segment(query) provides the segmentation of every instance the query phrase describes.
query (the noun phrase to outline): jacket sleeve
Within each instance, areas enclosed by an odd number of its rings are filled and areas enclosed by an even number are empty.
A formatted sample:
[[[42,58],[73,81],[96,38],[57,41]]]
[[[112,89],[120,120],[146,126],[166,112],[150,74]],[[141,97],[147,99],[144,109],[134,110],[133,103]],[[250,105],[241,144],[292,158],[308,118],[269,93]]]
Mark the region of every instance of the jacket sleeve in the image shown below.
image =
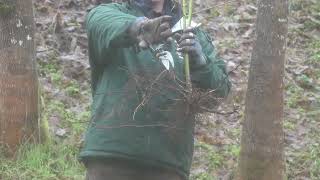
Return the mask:
[[[196,34],[202,46],[203,52],[206,57],[207,61],[207,65],[198,69],[191,71],[191,75],[192,83],[199,88],[204,89],[210,89],[215,90],[216,95],[219,97],[226,97],[229,93],[231,86],[231,84],[229,80],[224,61],[218,58],[217,58],[211,38],[207,34],[202,31],[198,30]]]
[[[132,40],[128,36],[127,30],[131,24],[138,18],[125,12],[124,8],[117,4],[109,4],[107,5],[101,5],[91,10],[88,14],[86,20],[86,27],[88,36],[89,46],[89,52],[91,56],[94,55],[94,61],[99,61],[93,63],[101,64],[99,63],[105,64],[106,58],[112,55],[112,51],[116,48],[129,46]]]

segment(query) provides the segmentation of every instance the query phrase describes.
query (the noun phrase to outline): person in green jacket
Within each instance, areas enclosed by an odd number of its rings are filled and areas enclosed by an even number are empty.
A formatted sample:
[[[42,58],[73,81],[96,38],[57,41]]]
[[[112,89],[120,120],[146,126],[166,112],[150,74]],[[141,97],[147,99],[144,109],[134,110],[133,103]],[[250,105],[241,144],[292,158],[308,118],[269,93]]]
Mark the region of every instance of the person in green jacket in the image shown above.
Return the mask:
[[[197,26],[175,34],[172,30],[181,18],[181,6],[173,0],[130,0],[123,3],[100,4],[89,12],[86,21],[86,26],[89,44],[89,57],[91,69],[93,102],[92,107],[92,117],[86,135],[80,158],[84,163],[87,169],[87,180],[185,180],[189,178],[193,154],[195,117],[190,108],[190,104],[186,101],[184,89],[184,62],[180,55],[187,52],[190,56],[192,88],[207,91],[212,90],[217,98],[224,98],[229,94],[230,84],[224,62],[217,57],[210,37]]]

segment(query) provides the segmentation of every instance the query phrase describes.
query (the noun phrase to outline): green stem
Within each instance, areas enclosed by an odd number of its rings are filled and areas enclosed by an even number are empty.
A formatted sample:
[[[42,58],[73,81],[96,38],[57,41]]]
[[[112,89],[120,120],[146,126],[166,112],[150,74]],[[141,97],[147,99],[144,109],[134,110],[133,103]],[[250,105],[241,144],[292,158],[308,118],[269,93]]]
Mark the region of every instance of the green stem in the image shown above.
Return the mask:
[[[187,15],[187,4],[186,0],[182,0],[183,16],[184,19],[183,24],[183,29],[186,29],[187,25],[187,19],[186,21]]]
[[[188,17],[187,26],[190,26],[191,25],[193,10],[193,0],[189,0],[189,8]]]
[[[191,25],[193,9],[193,0],[189,0],[189,8],[188,8],[187,7],[187,3],[186,0],[183,0],[183,13],[184,19],[183,26],[184,30]],[[188,54],[185,54],[184,60],[185,68],[184,66],[185,71],[186,85],[187,90],[190,92],[192,91],[192,86],[190,72],[190,58]],[[188,13],[187,12],[187,8],[188,9]]]
[[[191,92],[192,90],[192,86],[190,72],[190,58],[188,54],[185,54],[184,61],[185,66],[186,86],[188,91]]]

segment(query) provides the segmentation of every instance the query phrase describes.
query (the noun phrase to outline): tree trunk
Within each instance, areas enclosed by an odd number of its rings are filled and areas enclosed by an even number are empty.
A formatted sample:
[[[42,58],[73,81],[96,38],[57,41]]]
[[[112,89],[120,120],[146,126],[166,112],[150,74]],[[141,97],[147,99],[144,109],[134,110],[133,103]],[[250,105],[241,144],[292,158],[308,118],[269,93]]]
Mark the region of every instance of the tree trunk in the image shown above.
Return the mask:
[[[35,54],[34,33],[35,29],[34,21],[32,0],[0,0],[0,6],[5,7],[0,9],[0,27],[0,145],[5,147],[10,153],[14,153],[19,144],[29,142],[38,139],[38,82],[35,64]]]
[[[241,150],[237,180],[285,180],[284,142],[283,121],[283,86],[284,68],[288,22],[287,16],[288,14],[288,4],[287,0],[258,0],[258,12],[256,29],[257,37],[252,56],[246,101],[245,118],[243,125],[241,143]]]

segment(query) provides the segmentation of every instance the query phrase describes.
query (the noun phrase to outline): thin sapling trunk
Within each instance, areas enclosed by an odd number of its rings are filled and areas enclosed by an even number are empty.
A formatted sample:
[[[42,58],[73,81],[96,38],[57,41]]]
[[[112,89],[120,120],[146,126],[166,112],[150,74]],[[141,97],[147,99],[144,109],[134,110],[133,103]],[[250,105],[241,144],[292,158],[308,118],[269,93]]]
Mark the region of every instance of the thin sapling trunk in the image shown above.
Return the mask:
[[[183,25],[183,29],[185,30],[191,25],[193,10],[193,0],[189,0],[189,3],[187,0],[183,0],[183,18],[184,20]],[[190,56],[187,54],[186,53],[184,57],[184,61],[185,67],[184,67],[186,82],[186,87],[189,93],[193,92],[192,91],[192,88],[190,72]],[[188,7],[188,2],[189,4],[189,6]]]

